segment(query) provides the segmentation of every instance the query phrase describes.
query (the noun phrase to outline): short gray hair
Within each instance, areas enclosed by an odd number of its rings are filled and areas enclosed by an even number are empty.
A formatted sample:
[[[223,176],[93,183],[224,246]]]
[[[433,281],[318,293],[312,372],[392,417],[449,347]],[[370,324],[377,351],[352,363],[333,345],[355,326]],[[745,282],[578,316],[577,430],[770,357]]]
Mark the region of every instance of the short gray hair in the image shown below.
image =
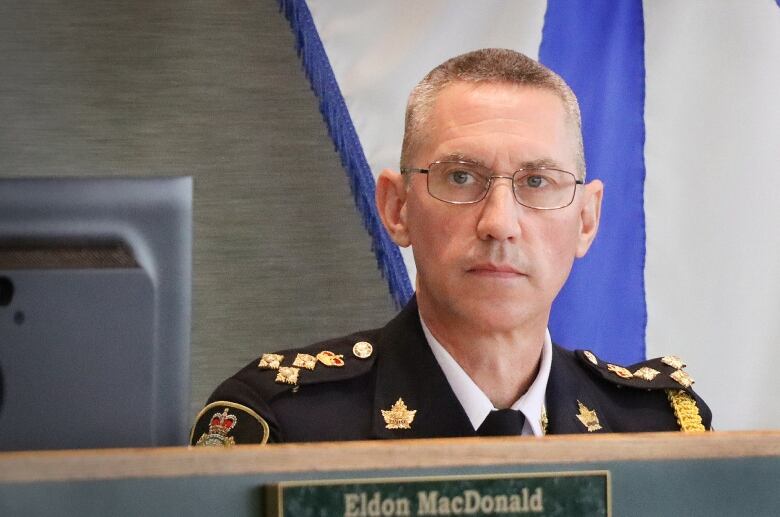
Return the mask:
[[[444,88],[456,82],[483,83],[501,83],[534,87],[552,92],[560,98],[570,123],[574,126],[577,141],[575,152],[576,164],[580,178],[584,180],[586,171],[579,104],[573,91],[559,75],[538,62],[521,53],[507,49],[488,48],[472,51],[452,58],[434,68],[415,86],[409,97],[406,110],[404,134],[401,155],[401,167],[414,166],[410,161],[424,139],[424,130],[437,97]]]

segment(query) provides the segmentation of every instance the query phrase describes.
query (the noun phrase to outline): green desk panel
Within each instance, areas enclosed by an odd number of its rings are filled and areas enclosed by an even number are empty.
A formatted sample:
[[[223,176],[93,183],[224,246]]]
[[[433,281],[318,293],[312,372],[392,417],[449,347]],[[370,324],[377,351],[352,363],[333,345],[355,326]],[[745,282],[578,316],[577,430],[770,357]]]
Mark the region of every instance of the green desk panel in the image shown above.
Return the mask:
[[[0,485],[0,516],[131,516],[146,515],[237,516],[261,516],[263,511],[262,485],[286,480],[353,479],[389,477],[568,471],[579,470],[610,470],[612,486],[612,516],[649,516],[747,516],[752,517],[780,515],[780,457],[759,458],[671,461],[603,462],[573,465],[550,465],[526,467],[505,466],[490,468],[388,470],[367,472],[341,472],[291,475],[206,476],[67,482],[11,483]]]

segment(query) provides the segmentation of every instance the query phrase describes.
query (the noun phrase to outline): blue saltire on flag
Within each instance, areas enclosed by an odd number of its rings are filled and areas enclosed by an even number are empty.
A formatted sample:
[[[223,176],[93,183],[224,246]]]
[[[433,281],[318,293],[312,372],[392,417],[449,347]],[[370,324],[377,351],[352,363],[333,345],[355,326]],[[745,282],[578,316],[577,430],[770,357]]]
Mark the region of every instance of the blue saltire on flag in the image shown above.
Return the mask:
[[[313,89],[319,101],[319,107],[348,176],[352,193],[364,224],[372,240],[372,248],[376,255],[380,269],[388,282],[391,294],[397,306],[401,307],[410,299],[413,293],[408,274],[399,250],[384,229],[375,206],[375,182],[345,102],[309,10],[304,0],[280,0],[280,5],[294,32],[297,50]]]
[[[599,179],[606,185],[602,211],[601,228],[591,249],[585,258],[576,261],[571,276],[554,303],[550,323],[550,333],[556,342],[574,348],[588,348],[605,358],[618,363],[631,363],[644,359],[647,318],[644,283],[645,243],[645,220],[643,203],[645,126],[644,121],[645,80],[644,57],[644,24],[641,0],[614,1],[610,0],[548,0],[539,55],[540,61],[561,75],[573,89],[580,102],[588,180]]]

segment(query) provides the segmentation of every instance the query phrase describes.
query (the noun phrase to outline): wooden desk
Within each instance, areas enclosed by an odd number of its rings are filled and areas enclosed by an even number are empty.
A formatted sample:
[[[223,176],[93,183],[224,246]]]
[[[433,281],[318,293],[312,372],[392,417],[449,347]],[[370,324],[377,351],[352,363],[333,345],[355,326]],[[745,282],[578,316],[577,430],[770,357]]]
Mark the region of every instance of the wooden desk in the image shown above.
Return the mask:
[[[612,507],[614,516],[701,515],[780,515],[780,431],[759,432],[720,432],[701,434],[658,433],[615,435],[448,439],[243,446],[226,449],[177,448],[18,452],[0,453],[0,515],[210,515],[262,515],[262,485],[287,480],[340,479],[466,474],[610,470],[612,482]]]

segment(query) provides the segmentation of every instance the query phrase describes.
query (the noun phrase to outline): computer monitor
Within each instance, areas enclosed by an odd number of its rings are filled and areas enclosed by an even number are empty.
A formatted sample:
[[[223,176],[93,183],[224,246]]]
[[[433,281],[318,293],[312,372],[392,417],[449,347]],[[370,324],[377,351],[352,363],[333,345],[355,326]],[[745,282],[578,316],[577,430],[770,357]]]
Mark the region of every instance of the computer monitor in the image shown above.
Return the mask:
[[[0,450],[159,446],[186,443],[189,421],[189,405],[192,224],[192,179],[188,177],[141,178],[66,178],[0,178]]]

